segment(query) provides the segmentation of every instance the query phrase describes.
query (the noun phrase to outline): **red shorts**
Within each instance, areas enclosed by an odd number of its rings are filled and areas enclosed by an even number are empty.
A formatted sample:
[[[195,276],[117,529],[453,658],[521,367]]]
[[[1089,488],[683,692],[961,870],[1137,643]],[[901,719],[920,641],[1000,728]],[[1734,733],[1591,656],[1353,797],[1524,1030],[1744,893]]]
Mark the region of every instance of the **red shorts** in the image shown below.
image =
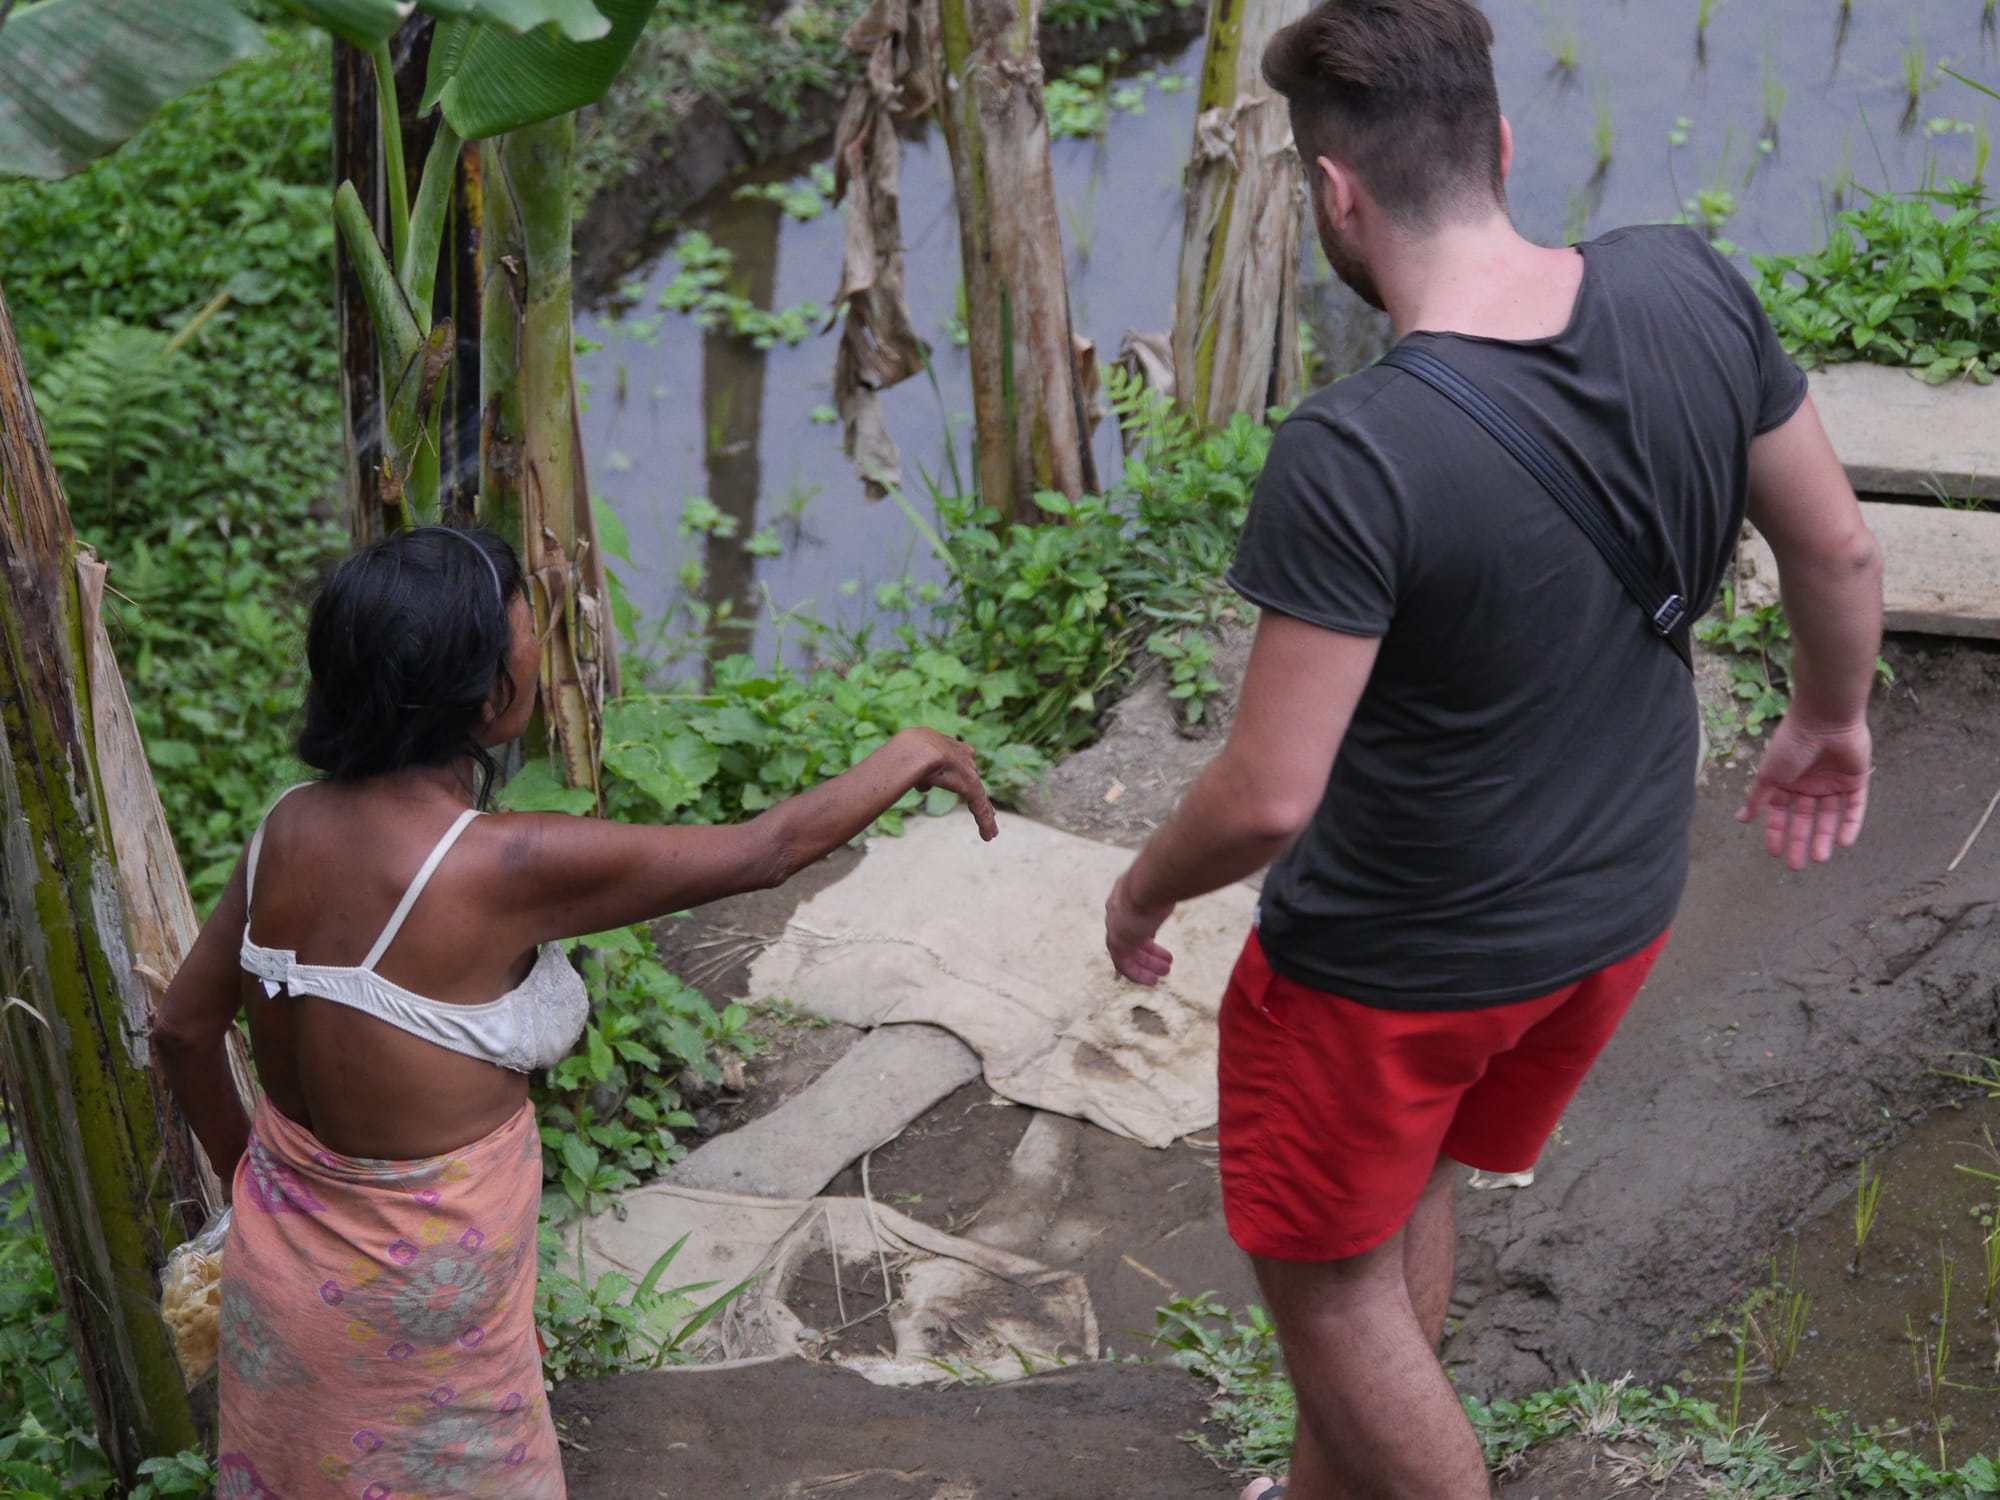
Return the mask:
[[[1233,972],[1220,1014],[1220,1162],[1226,1218],[1233,1240],[1251,1255],[1297,1261],[1346,1259],[1385,1242],[1406,1223],[1440,1156],[1495,1174],[1531,1169],[1583,1078],[1620,1022],[1666,941],[1664,934],[1645,950],[1558,992],[1538,999],[1473,1010],[1417,1011],[1376,1008],[1299,985],[1273,974],[1253,931]]]

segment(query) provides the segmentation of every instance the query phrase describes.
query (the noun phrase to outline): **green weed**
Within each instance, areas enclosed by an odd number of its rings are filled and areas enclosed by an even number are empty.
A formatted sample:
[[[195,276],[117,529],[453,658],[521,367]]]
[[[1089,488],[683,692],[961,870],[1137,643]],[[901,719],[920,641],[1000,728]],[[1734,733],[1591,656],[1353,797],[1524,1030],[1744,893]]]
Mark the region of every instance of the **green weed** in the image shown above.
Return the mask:
[[[1726,655],[1732,696],[1736,701],[1737,725],[1743,733],[1755,735],[1767,724],[1781,717],[1789,705],[1789,675],[1792,651],[1790,627],[1779,604],[1739,608],[1732,588],[1725,586],[1719,608],[1696,626],[1697,639]]]
[[[1760,88],[1762,100],[1762,134],[1758,148],[1767,153],[1778,149],[1780,124],[1789,96],[1789,89],[1778,72],[1771,57],[1767,54],[1760,63]]]
[[[584,1264],[582,1224],[576,1226],[575,1277],[567,1270],[568,1249],[560,1233],[544,1222],[540,1229],[535,1320],[545,1346],[543,1367],[549,1381],[559,1382],[572,1377],[597,1378],[631,1369],[686,1362],[692,1357],[691,1340],[750,1286],[754,1277],[717,1293],[718,1282],[700,1282],[663,1288],[663,1279],[689,1240],[686,1234],[660,1255],[637,1284],[616,1270],[591,1279]]]
[[[823,216],[831,207],[836,184],[833,169],[824,162],[815,162],[803,180],[794,179],[773,183],[752,183],[737,187],[732,197],[741,201],[765,201],[777,204],[786,216],[801,222],[811,222]]]
[[[726,330],[764,351],[781,344],[794,347],[817,333],[827,320],[826,309],[812,301],[777,310],[760,309],[733,288],[734,254],[702,231],[692,230],[681,236],[671,252],[678,269],[658,298],[659,308],[689,316],[703,331]]]
[[[1624,1380],[1609,1383],[1588,1378],[1515,1400],[1463,1400],[1491,1471],[1502,1480],[1517,1472],[1534,1449],[1563,1439],[1580,1438],[1643,1455],[1649,1480],[1661,1486],[1678,1477],[1690,1490],[1768,1500],[1825,1500],[1829,1496],[1893,1496],[1905,1500],[1966,1500],[2000,1495],[2000,1463],[1977,1456],[1956,1470],[1935,1467],[1872,1431],[1844,1426],[1837,1414],[1827,1414],[1840,1434],[1793,1449],[1780,1444],[1757,1423],[1728,1422],[1713,1404],[1683,1394],[1670,1384],[1656,1391]],[[1194,1433],[1187,1436],[1225,1468],[1240,1474],[1283,1471],[1296,1421],[1292,1391],[1280,1371],[1275,1333],[1261,1310],[1234,1313],[1212,1294],[1176,1301],[1159,1310],[1157,1342],[1170,1359],[1210,1387],[1210,1412],[1226,1435],[1219,1441]]]
[[[1868,194],[1865,206],[1837,215],[1838,228],[1822,250],[1810,255],[1753,257],[1759,293],[1788,350],[1809,365],[1861,360],[1916,368],[1933,385],[1959,378],[1990,385],[2000,367],[2000,317],[1995,310],[1995,288],[2000,285],[2000,219],[1987,212],[1985,191],[1978,184],[1952,181],[1907,195]]]

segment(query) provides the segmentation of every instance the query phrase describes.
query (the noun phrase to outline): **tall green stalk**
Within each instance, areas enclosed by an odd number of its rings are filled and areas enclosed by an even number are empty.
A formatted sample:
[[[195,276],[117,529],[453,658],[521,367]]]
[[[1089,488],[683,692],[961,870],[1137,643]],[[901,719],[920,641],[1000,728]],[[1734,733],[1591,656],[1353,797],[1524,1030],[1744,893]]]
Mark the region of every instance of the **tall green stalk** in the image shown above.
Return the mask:
[[[571,234],[574,116],[564,115],[513,131],[481,146],[486,207],[482,245],[482,513],[488,524],[519,541],[538,630],[544,638],[540,710],[546,746],[569,784],[599,794],[603,702],[611,669],[604,602],[577,423],[573,371]]]

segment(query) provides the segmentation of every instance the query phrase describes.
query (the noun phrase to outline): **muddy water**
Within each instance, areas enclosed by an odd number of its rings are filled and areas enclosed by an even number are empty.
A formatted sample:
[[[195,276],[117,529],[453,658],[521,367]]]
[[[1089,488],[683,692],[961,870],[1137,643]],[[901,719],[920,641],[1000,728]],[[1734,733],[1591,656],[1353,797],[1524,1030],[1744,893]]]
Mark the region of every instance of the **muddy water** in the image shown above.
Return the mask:
[[[1976,117],[1978,96],[1935,72],[1939,63],[1994,81],[1997,42],[1978,0],[1865,0],[1844,14],[1840,0],[1727,0],[1697,38],[1697,0],[1489,0],[1502,98],[1518,140],[1511,195],[1523,231],[1550,243],[1628,222],[1669,219],[1702,189],[1730,194],[1736,210],[1722,232],[1749,253],[1813,246],[1844,185],[1911,188],[1930,170],[1966,174],[1973,140],[1943,121]],[[769,652],[787,633],[772,607],[855,623],[880,615],[872,588],[905,573],[936,575],[896,505],[864,503],[832,428],[811,419],[830,399],[831,337],[763,352],[656,307],[678,267],[668,249],[580,322],[580,334],[603,345],[580,362],[591,396],[584,427],[594,483],[626,522],[634,549],[633,596],[658,630],[676,603],[693,599],[749,623],[708,628],[717,643]],[[1180,227],[1178,182],[1193,129],[1194,95],[1146,85],[1143,114],[1114,109],[1102,139],[1059,141],[1054,152],[1076,324],[1109,357],[1128,330],[1163,330],[1170,318]],[[965,356],[948,334],[961,287],[949,164],[940,135],[926,129],[909,142],[902,181],[910,295],[919,329],[933,339],[940,392],[918,379],[891,393],[886,406],[913,495],[923,495],[920,472],[946,473],[948,443],[964,458],[970,402]],[[837,278],[843,231],[836,213],[803,223],[723,189],[689,217],[735,254],[736,290],[767,309],[829,299]],[[1308,271],[1316,338],[1333,372],[1367,360],[1384,346],[1381,324],[1333,282],[1315,253]],[[677,534],[685,502],[707,496],[734,524],[735,536]],[[1194,78],[1200,44],[1176,56],[1128,59],[1122,71]],[[1920,52],[1928,87],[1908,121],[1902,54]],[[782,552],[759,558],[743,545],[762,527],[774,530]],[[1116,443],[1108,429],[1097,436],[1100,472],[1116,472]],[[1609,131],[1610,163],[1600,172],[1594,143],[1601,115]]]
[[[1985,1247],[2000,1194],[2000,1101],[1979,1098],[1929,1116],[1896,1146],[1868,1160],[1883,1182],[1875,1220],[1855,1272],[1855,1180],[1830,1191],[1813,1218],[1774,1247],[1776,1283],[1811,1298],[1794,1356],[1775,1380],[1766,1367],[1783,1316],[1771,1266],[1747,1267],[1744,1293],[1716,1314],[1716,1324],[1690,1361],[1692,1389],[1730,1409],[1736,1346],[1747,1312],[1753,1323],[1740,1409],[1746,1422],[1769,1411],[1772,1428],[1792,1441],[1828,1435],[1822,1411],[1844,1412],[1855,1424],[1882,1429],[1887,1443],[1938,1461],[1938,1418],[1951,1464],[2000,1451],[2000,1291],[1987,1286]],[[1933,1409],[1930,1377],[1942,1348],[1943,1368]]]

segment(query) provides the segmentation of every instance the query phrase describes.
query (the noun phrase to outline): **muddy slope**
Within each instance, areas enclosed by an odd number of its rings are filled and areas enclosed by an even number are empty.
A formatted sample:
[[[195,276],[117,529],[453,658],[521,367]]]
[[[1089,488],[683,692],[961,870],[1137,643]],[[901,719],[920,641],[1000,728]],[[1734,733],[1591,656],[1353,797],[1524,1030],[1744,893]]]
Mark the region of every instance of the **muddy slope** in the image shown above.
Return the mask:
[[[1002,1386],[913,1391],[882,1388],[834,1367],[788,1361],[734,1370],[633,1375],[600,1384],[570,1383],[555,1398],[557,1415],[573,1445],[564,1454],[572,1500],[717,1500],[721,1497],[842,1497],[847,1500],[1098,1500],[1159,1494],[1183,1500],[1222,1500],[1238,1489],[1179,1435],[1198,1428],[1204,1416],[1200,1390],[1178,1370],[1095,1364]]]

